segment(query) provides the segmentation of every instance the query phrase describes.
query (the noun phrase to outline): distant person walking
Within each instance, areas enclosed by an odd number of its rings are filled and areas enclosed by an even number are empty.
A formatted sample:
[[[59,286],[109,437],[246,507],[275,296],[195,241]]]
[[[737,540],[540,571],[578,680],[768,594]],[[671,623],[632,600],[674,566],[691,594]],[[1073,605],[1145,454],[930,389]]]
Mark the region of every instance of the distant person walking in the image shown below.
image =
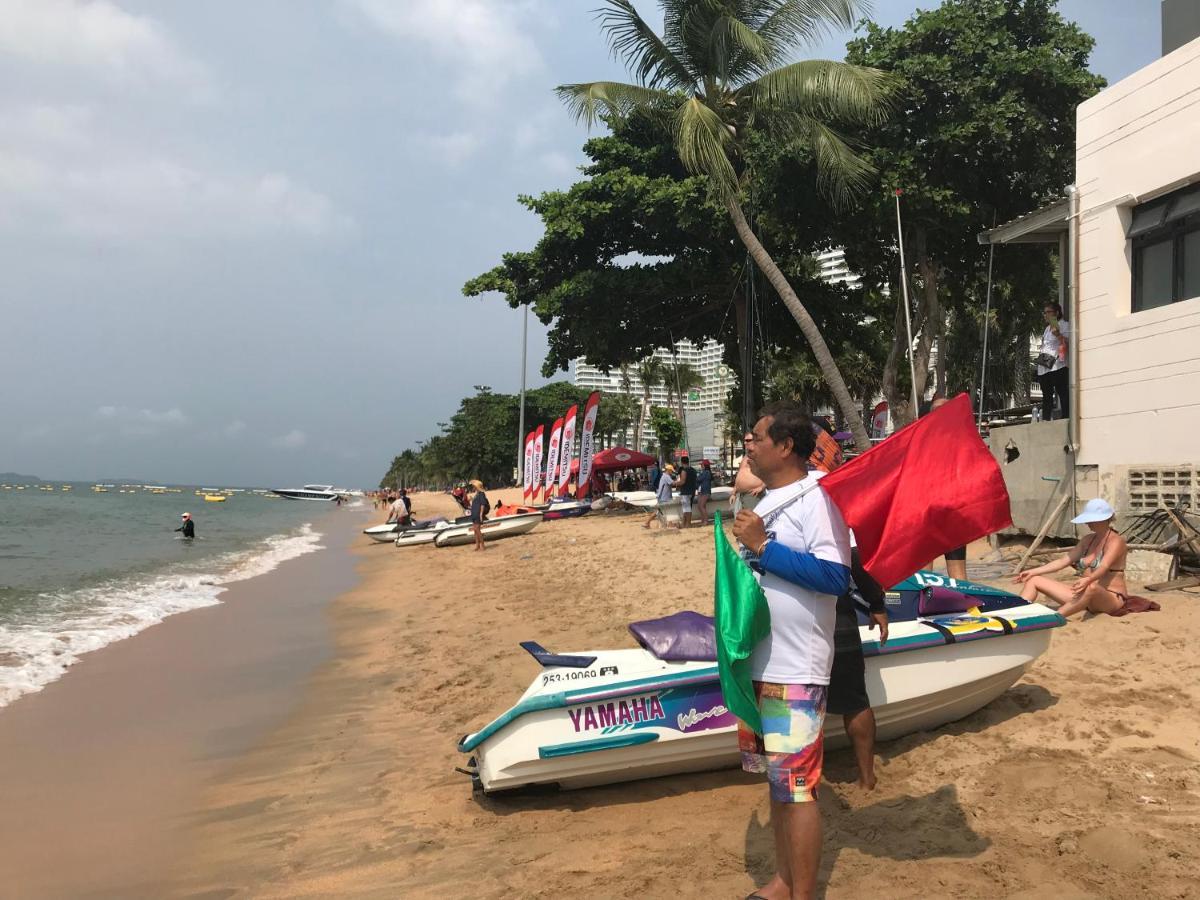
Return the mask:
[[[485,550],[486,546],[482,533],[482,525],[486,520],[491,508],[490,502],[483,488],[482,482],[478,480],[471,480],[468,491],[473,494],[470,505],[470,513],[475,543],[474,549],[478,551]]]
[[[181,515],[181,526],[175,529],[175,532],[182,532],[182,536],[186,539],[195,539],[195,526],[190,513],[186,512]]]
[[[659,513],[659,507],[668,502],[672,499],[672,490],[675,472],[673,465],[667,464],[660,474],[658,483],[656,487],[656,505],[652,508],[649,516],[643,527],[648,530]]]
[[[707,525],[707,506],[712,492],[712,474],[710,461],[706,459],[701,461],[701,468],[697,474],[697,501],[700,525]]]

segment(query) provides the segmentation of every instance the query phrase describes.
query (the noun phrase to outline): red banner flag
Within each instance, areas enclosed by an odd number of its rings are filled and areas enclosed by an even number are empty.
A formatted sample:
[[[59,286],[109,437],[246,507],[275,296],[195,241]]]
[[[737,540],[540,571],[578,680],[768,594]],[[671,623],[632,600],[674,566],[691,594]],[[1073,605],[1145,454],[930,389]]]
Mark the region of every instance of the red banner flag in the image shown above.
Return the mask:
[[[560,416],[553,424],[549,441],[545,477],[545,495],[547,502],[551,498],[554,486],[557,480],[559,457],[559,445],[563,421]]]
[[[588,495],[594,450],[594,442],[593,433],[597,419],[600,396],[600,391],[593,391],[586,400],[582,426],[579,459],[579,467],[576,490],[576,498],[581,499]]]
[[[532,494],[533,502],[538,503],[541,485],[543,454],[545,425],[539,425],[535,432],[533,456],[533,471]]]
[[[567,486],[571,473],[571,463],[574,450],[576,421],[578,405],[572,405],[567,412],[564,421],[561,442],[560,460],[557,492],[559,496],[565,496]]]
[[[524,453],[523,488],[523,497],[526,504],[530,502],[534,479],[533,474],[533,457],[534,449],[535,431],[530,431],[525,439]]]
[[[873,448],[836,469],[818,482],[853,530],[865,570],[881,585],[895,585],[939,555],[1011,525],[1010,500],[998,465],[979,436],[967,394],[963,394],[896,433]]]

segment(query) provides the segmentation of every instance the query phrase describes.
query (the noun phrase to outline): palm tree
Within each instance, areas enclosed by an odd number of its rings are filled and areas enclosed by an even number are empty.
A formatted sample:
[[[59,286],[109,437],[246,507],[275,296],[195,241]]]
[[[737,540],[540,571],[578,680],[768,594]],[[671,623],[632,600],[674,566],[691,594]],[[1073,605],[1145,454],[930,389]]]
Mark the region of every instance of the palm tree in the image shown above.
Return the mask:
[[[838,124],[865,125],[880,121],[887,114],[889,78],[878,70],[825,60],[788,61],[794,48],[814,40],[830,26],[851,27],[867,6],[865,0],[659,0],[664,12],[664,30],[661,37],[639,16],[630,0],[604,0],[597,17],[615,55],[623,59],[637,83],[597,82],[558,86],[556,92],[577,119],[590,125],[603,115],[623,117],[638,112],[667,119],[678,154],[686,169],[706,176],[717,199],[727,208],[735,229],[757,266],[764,272],[803,332],[861,450],[871,446],[860,413],[817,325],[747,221],[741,202],[745,173],[743,143],[752,129],[764,128],[782,142],[806,142],[817,162],[819,187],[843,205],[865,186],[873,170],[833,127]]]
[[[668,403],[675,399],[679,419],[684,428],[684,446],[688,445],[684,401],[689,391],[695,387],[703,387],[706,383],[704,378],[689,363],[680,363],[676,361],[665,366],[664,377],[664,382],[668,395]]]
[[[642,401],[635,438],[635,449],[641,452],[646,420],[650,409],[651,392],[653,387],[663,382],[664,367],[662,361],[652,355],[638,363],[635,369],[636,376],[642,387]]]

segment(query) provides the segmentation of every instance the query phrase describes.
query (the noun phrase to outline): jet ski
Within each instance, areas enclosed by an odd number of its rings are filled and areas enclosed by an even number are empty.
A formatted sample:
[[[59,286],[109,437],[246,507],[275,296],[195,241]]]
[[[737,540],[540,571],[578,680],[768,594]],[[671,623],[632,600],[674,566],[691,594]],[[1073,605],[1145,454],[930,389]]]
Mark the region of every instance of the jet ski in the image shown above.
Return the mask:
[[[630,626],[641,647],[553,654],[532,641],[521,644],[542,667],[518,702],[480,729],[464,736],[456,749],[472,756],[460,771],[470,775],[476,788],[489,793],[540,785],[570,789],[679,773],[737,766],[739,759],[735,717],[725,707],[718,676],[711,618],[691,611]],[[859,616],[868,691],[881,741],[940,726],[973,713],[1008,690],[1049,647],[1051,631],[1067,621],[1052,609],[1001,590],[922,570],[884,595],[890,622],[886,646]],[[840,716],[830,716],[825,725],[826,740],[833,748],[846,741]]]

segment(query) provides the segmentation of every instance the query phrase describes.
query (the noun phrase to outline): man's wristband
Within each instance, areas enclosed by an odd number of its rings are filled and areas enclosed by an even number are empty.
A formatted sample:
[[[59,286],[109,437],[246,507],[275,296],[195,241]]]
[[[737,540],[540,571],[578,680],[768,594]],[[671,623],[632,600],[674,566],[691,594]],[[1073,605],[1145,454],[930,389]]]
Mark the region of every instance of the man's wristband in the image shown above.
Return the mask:
[[[771,542],[771,538],[766,538],[759,546],[756,552],[756,556],[761,557],[767,545]]]

